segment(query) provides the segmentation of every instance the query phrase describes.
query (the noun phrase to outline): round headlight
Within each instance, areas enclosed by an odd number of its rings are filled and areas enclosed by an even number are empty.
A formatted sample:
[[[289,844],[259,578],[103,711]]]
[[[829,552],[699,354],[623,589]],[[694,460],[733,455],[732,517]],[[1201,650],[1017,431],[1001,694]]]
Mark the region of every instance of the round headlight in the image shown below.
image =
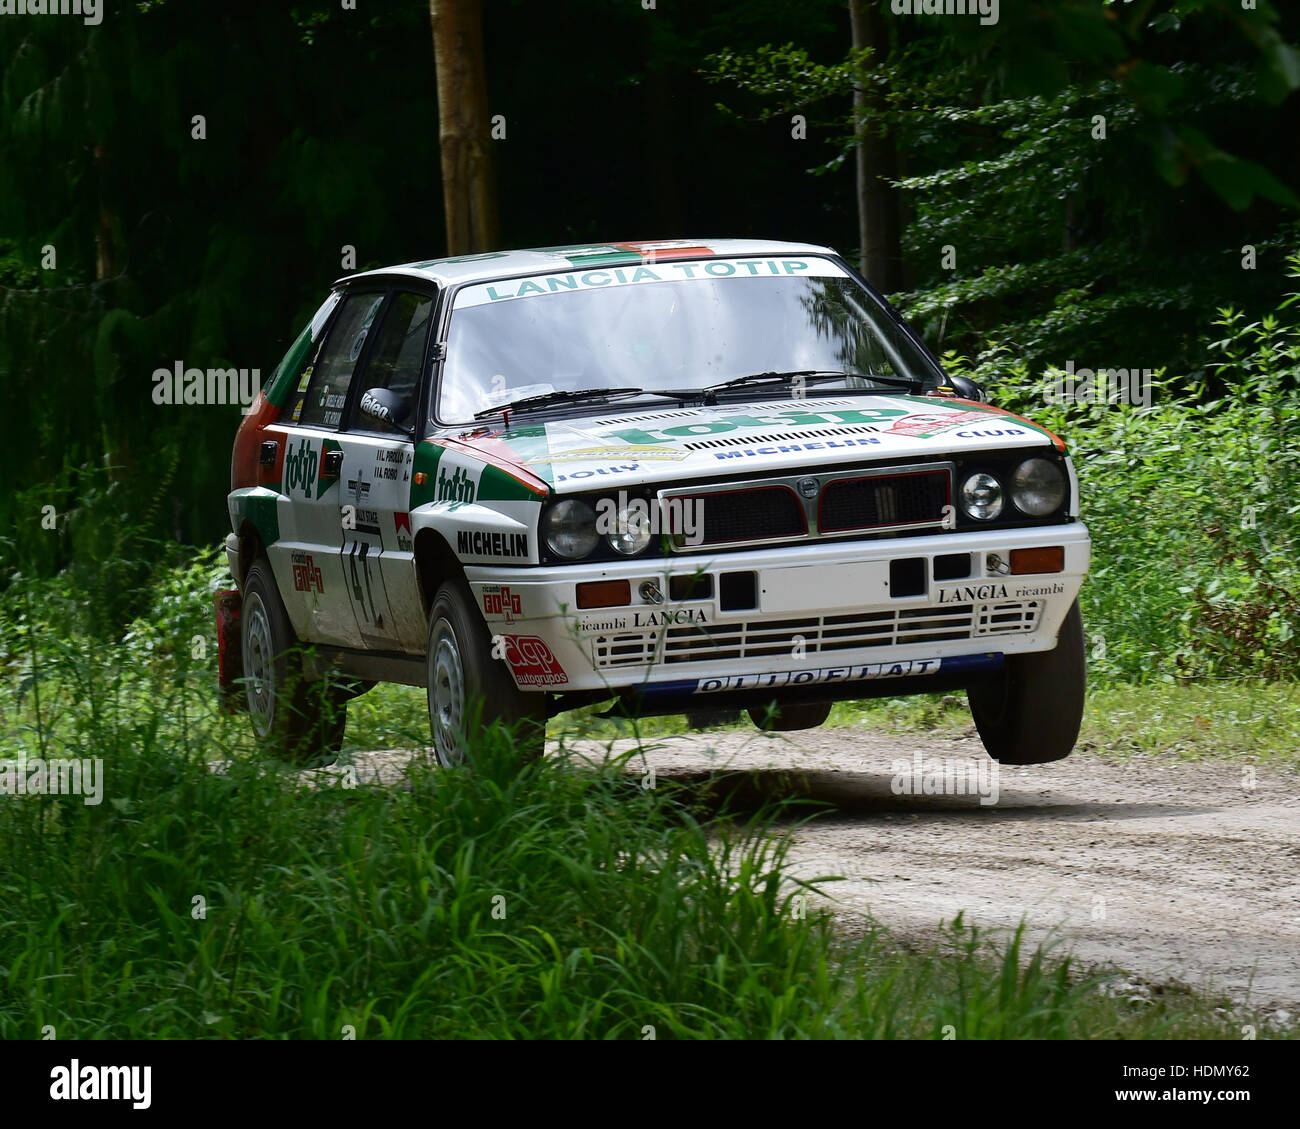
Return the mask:
[[[590,555],[598,541],[595,513],[587,503],[576,499],[565,499],[547,511],[542,521],[542,536],[547,546],[557,555],[570,559],[578,559]]]
[[[1057,463],[1042,458],[1030,458],[1021,463],[1014,472],[1011,484],[1011,498],[1016,507],[1028,515],[1042,518],[1058,510],[1065,501],[1067,486],[1065,475]]]
[[[997,518],[1003,508],[1004,502],[1003,489],[997,478],[987,472],[977,472],[966,478],[961,487],[960,494],[961,506],[965,513],[976,520],[987,521]]]
[[[621,555],[634,556],[645,550],[650,544],[652,537],[651,524],[648,509],[642,506],[620,508],[615,518],[614,527],[605,537],[613,549]]]

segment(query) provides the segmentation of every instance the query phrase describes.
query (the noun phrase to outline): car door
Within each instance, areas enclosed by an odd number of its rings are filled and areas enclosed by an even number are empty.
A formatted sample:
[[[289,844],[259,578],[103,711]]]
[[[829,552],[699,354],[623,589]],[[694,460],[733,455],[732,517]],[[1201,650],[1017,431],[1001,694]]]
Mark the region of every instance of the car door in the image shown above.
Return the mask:
[[[385,297],[384,289],[349,293],[340,301],[321,343],[302,368],[295,390],[280,422],[267,428],[268,434],[279,433],[285,446],[281,492],[289,501],[281,507],[281,537],[269,550],[273,572],[297,636],[305,641],[355,647],[362,646],[363,638],[348,592],[350,582],[339,554],[340,530],[345,498],[341,429],[354,377],[366,359],[368,339]]]
[[[363,644],[370,648],[421,653],[425,646],[426,627],[414,558],[409,502],[415,447],[411,432],[417,420],[422,380],[428,365],[430,335],[437,292],[399,289],[390,292],[360,374],[354,379],[349,406],[348,428],[338,437],[343,452],[340,495],[344,506],[338,553],[345,584]],[[383,400],[392,410],[379,412],[371,405],[379,389],[391,394]]]

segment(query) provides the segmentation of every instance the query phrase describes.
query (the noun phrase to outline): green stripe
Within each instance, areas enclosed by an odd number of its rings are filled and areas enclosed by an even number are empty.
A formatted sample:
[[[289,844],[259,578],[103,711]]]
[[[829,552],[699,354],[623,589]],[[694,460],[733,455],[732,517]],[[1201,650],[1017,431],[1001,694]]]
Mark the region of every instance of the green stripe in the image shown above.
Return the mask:
[[[269,546],[277,542],[280,538],[277,497],[266,493],[264,487],[243,489],[234,491],[231,496],[237,519],[236,526],[242,526],[244,520],[252,521],[264,546]]]
[[[541,501],[542,497],[509,474],[491,465],[486,465],[482,473],[478,493],[478,501]]]
[[[435,501],[436,495],[437,469],[445,447],[426,440],[416,445],[409,502],[409,509],[414,510],[425,504]],[[416,485],[415,476],[422,472],[428,477],[422,485]]]
[[[312,344],[310,322],[294,342],[274,372],[269,382],[266,393],[268,401],[277,407],[283,408],[289,398],[293,383]]]

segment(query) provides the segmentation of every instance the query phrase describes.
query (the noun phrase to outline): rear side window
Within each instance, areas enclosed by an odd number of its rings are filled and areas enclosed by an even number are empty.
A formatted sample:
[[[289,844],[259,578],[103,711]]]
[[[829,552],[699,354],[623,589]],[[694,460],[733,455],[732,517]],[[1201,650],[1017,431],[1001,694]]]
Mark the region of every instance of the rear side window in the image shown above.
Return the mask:
[[[301,402],[294,407],[298,422],[304,425],[339,428],[348,393],[372,324],[385,297],[382,293],[353,294],[345,299],[313,364],[304,369],[298,385],[304,389]]]
[[[432,296],[410,292],[398,292],[393,298],[382,322],[363,379],[364,389],[386,388],[403,399],[404,414],[399,414],[397,422],[409,422],[413,416],[426,355],[428,337],[434,303]],[[398,432],[394,425],[355,412],[355,426],[371,431]]]

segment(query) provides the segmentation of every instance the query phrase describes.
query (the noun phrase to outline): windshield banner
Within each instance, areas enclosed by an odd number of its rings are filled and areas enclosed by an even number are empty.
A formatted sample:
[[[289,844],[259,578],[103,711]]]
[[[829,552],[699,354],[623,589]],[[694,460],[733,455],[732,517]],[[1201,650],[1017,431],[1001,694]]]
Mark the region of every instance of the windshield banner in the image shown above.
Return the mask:
[[[458,294],[455,303],[457,309],[573,290],[582,290],[657,282],[738,277],[845,277],[847,272],[829,259],[809,257],[741,258],[665,262],[509,279],[465,287]]]

